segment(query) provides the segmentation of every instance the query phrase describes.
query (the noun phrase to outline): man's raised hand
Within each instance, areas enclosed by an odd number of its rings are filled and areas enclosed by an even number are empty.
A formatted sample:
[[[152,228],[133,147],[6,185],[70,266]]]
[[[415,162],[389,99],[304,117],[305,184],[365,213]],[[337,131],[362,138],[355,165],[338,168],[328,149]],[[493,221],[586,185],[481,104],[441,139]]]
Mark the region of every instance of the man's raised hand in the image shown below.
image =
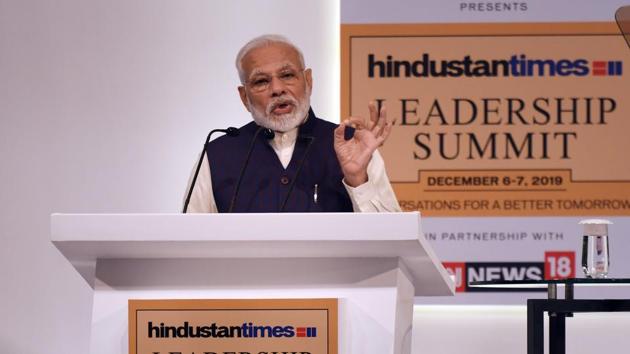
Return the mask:
[[[345,182],[352,187],[356,187],[368,181],[367,171],[367,167],[375,150],[385,142],[391,131],[391,123],[387,121],[385,106],[381,107],[379,113],[374,102],[369,102],[369,108],[370,116],[369,121],[359,117],[351,117],[341,123],[334,131],[334,146],[344,177]],[[345,140],[344,133],[347,126],[352,126],[355,130],[354,135],[350,140]]]

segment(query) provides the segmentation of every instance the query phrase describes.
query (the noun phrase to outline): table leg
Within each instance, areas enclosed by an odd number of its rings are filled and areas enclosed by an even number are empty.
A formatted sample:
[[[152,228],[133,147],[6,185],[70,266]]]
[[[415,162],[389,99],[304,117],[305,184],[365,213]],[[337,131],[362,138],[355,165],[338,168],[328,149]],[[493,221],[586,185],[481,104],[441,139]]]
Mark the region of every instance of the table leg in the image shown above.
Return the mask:
[[[566,339],[565,341],[566,334],[565,328],[566,313],[549,313],[549,354],[565,354],[566,348],[565,349]]]
[[[536,304],[535,300],[527,300],[527,354],[544,354],[544,323],[543,310],[540,305]]]

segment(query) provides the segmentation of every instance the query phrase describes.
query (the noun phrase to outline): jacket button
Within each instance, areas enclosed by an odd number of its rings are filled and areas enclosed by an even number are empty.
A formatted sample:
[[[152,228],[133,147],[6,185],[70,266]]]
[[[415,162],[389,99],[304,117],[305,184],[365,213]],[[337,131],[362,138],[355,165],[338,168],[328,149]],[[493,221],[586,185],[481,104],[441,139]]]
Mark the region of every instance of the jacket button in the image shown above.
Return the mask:
[[[284,185],[287,185],[289,182],[290,181],[288,177],[286,176],[282,176],[280,179],[280,183]]]

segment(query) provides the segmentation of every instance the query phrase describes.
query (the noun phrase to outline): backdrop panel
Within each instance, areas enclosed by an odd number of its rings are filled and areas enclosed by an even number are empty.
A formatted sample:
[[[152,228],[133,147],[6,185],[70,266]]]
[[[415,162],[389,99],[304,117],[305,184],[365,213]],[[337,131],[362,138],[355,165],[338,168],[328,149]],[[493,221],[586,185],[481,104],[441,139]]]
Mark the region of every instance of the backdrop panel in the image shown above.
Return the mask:
[[[630,247],[623,235],[630,227],[630,169],[625,156],[630,147],[626,134],[630,127],[628,97],[630,82],[626,73],[630,53],[616,23],[573,22],[569,23],[465,24],[341,23],[342,63],[342,116],[367,116],[367,101],[387,106],[388,117],[395,122],[390,140],[380,149],[386,161],[390,178],[403,209],[422,211],[426,235],[447,267],[457,276],[459,295],[453,299],[436,299],[431,303],[451,303],[522,304],[531,289],[499,294],[496,290],[480,292],[466,286],[467,281],[497,279],[533,279],[581,276],[579,219],[590,217],[613,217],[616,224],[611,228],[612,276],[625,277],[630,273],[630,262],[620,252]],[[627,296],[627,289],[605,292],[608,297]]]

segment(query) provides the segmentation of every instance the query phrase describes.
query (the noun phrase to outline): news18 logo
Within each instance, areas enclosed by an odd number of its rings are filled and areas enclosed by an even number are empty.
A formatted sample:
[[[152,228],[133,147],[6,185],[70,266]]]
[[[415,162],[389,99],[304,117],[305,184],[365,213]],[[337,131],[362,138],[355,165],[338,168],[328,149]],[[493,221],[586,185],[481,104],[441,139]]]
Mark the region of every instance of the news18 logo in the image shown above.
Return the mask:
[[[547,251],[544,255],[544,262],[444,262],[443,264],[447,271],[455,277],[456,292],[500,292],[505,290],[494,288],[489,288],[469,287],[467,284],[473,281],[518,281],[552,279],[562,279],[575,277],[575,251]],[[529,288],[515,289],[513,288],[508,291],[546,291],[544,288],[540,289],[533,289]]]

